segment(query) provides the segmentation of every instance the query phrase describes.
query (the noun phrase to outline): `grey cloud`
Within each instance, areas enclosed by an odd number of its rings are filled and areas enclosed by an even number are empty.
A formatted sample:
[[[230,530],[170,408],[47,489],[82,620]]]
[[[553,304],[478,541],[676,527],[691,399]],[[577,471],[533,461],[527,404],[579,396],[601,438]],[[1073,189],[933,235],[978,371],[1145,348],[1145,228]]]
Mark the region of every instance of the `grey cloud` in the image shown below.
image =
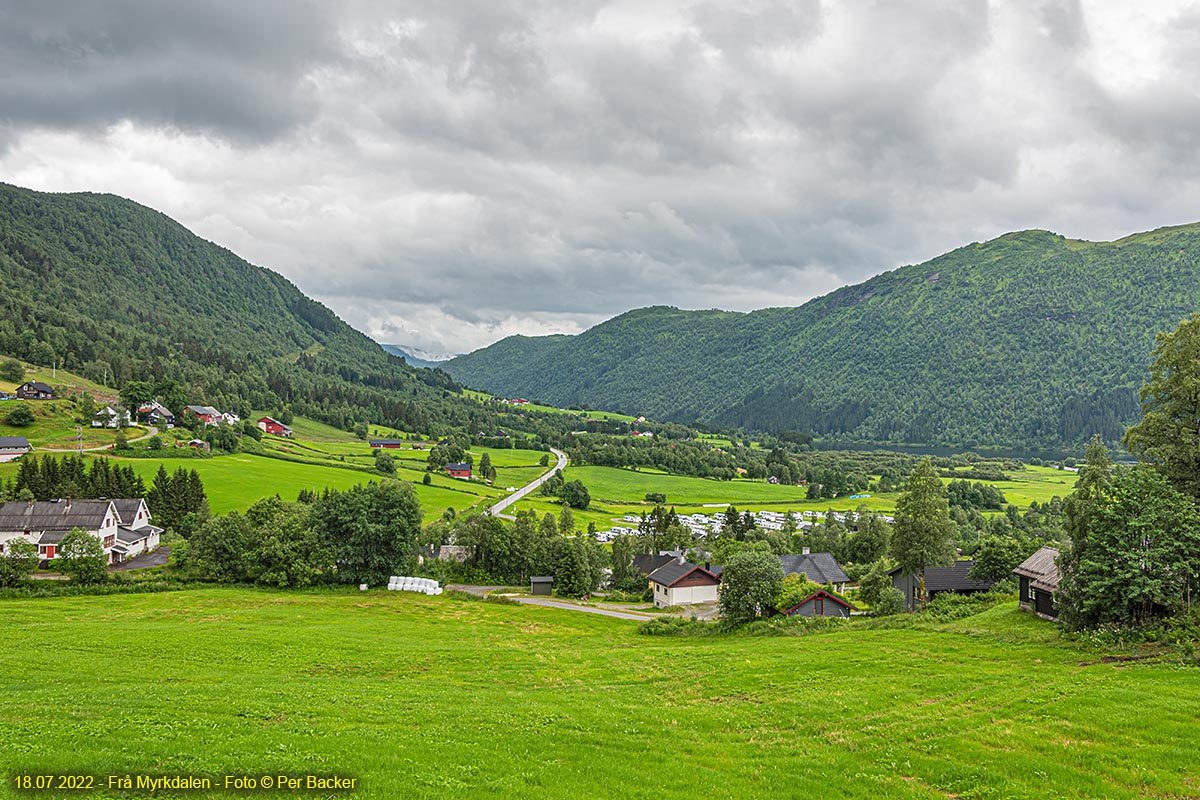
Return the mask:
[[[306,78],[312,70],[339,57],[335,6],[317,3],[203,1],[71,3],[55,0],[33,3],[5,0],[0,7],[0,118],[10,123],[54,127],[102,127],[127,120],[147,125],[208,132],[225,137],[257,140],[274,136],[315,117],[319,107]]]

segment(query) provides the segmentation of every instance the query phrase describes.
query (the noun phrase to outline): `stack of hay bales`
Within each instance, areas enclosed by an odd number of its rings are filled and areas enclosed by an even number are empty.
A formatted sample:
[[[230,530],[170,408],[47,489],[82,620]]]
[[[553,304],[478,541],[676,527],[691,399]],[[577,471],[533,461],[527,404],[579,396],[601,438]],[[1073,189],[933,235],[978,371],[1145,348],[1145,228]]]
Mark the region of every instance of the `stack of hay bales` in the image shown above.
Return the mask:
[[[389,591],[411,591],[433,596],[442,594],[443,590],[435,580],[423,578],[391,576],[387,587]]]

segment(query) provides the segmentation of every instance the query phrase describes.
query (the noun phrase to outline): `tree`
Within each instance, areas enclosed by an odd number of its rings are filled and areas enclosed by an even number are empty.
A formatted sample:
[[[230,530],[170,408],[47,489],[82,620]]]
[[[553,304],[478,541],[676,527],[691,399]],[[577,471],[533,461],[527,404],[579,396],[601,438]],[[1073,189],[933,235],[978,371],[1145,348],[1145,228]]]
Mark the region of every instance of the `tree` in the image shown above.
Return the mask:
[[[1037,549],[1037,545],[1029,540],[1010,535],[993,535],[989,534],[981,540],[979,549],[973,557],[974,561],[968,576],[974,580],[996,582],[1010,577],[1016,567]]]
[[[1063,622],[1077,629],[1108,623],[1144,625],[1159,611],[1191,610],[1193,593],[1200,577],[1200,513],[1193,498],[1177,490],[1164,475],[1143,464],[1116,471],[1092,512],[1083,546],[1073,540],[1070,548],[1060,555],[1060,589],[1058,596]]]
[[[197,528],[188,539],[188,562],[191,569],[199,575],[230,583],[248,581],[248,563],[252,532],[250,522],[238,512],[232,512],[210,520]]]
[[[0,587],[13,587],[25,582],[32,573],[37,569],[39,562],[37,546],[22,538],[18,538],[7,541],[5,548],[5,552],[0,555]]]
[[[153,400],[155,396],[154,388],[149,382],[136,380],[125,382],[120,391],[120,401],[123,406],[134,412],[141,406]]]
[[[107,559],[100,539],[81,528],[76,527],[66,534],[59,545],[56,566],[75,583],[90,584],[102,582],[107,578]]]
[[[479,477],[485,481],[490,482],[494,480],[496,473],[491,462],[490,455],[485,452],[481,457],[479,464]]]
[[[127,437],[123,430],[118,430],[114,440],[114,450],[129,450],[130,448]]]
[[[543,454],[538,461],[539,465],[544,467],[549,465],[549,454]]]
[[[918,575],[918,599],[922,604],[926,598],[924,569],[929,566],[949,566],[954,560],[955,527],[949,515],[947,492],[929,458],[924,458],[915,468],[897,502],[893,528],[892,555],[905,576]]]
[[[590,494],[582,482],[578,480],[573,480],[564,484],[559,491],[559,497],[566,506],[580,510],[584,510],[588,508],[591,499]]]
[[[421,527],[420,503],[411,485],[395,481],[354,486],[343,492],[330,492],[314,504],[313,519],[320,541],[332,554],[336,563],[335,580],[342,583],[384,585],[391,575],[411,574],[416,565],[416,543]]]
[[[7,358],[0,362],[0,379],[21,385],[25,378],[25,368],[20,362],[12,358]]]
[[[387,475],[395,475],[396,471],[395,460],[391,454],[381,450],[376,456],[375,461],[375,468],[377,471]]]
[[[252,530],[246,555],[246,569],[249,579],[261,585],[296,588],[311,585],[333,570],[333,558],[327,545],[323,546],[310,523],[310,506],[283,501],[278,496],[259,500],[246,511],[246,518]]]
[[[1141,421],[1127,430],[1123,441],[1128,450],[1141,462],[1152,465],[1168,478],[1177,489],[1193,497],[1200,498],[1200,314],[1194,314],[1173,332],[1163,332],[1158,335],[1150,367],[1150,379],[1140,390],[1143,415]]]
[[[736,624],[746,623],[770,613],[771,603],[781,590],[784,576],[780,559],[768,550],[747,549],[733,554],[726,564],[721,576],[720,607],[724,618]]]
[[[6,415],[5,423],[13,427],[26,427],[33,424],[35,420],[33,413],[27,404],[21,403]]]

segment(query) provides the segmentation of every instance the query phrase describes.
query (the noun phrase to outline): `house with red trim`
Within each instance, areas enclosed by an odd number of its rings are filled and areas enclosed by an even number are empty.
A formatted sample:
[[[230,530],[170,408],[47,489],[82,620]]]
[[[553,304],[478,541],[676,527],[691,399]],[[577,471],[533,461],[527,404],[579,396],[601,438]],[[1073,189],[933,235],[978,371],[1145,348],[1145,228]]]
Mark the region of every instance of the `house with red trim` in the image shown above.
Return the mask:
[[[264,432],[270,434],[290,438],[292,435],[292,429],[288,426],[270,417],[265,416],[257,421],[257,427]]]
[[[371,449],[402,449],[408,445],[404,440],[394,439],[373,439],[368,441]]]
[[[213,407],[193,405],[188,405],[182,410],[182,415],[185,419],[198,420],[202,421],[207,426],[216,426],[223,422],[223,415]]]
[[[114,563],[114,549],[118,543],[118,529],[121,519],[112,500],[74,500],[68,499],[44,501],[10,501],[0,505],[0,554],[5,551],[10,541],[21,538],[37,546],[39,558],[46,561],[52,561],[59,556],[59,546],[67,534],[75,528],[81,528],[100,540],[108,563]]]
[[[856,607],[836,595],[824,590],[818,590],[802,600],[796,605],[782,612],[785,616],[827,617],[849,618],[852,611],[857,611]]]
[[[472,478],[472,465],[469,463],[448,463],[445,468],[446,472],[453,478],[468,479]]]

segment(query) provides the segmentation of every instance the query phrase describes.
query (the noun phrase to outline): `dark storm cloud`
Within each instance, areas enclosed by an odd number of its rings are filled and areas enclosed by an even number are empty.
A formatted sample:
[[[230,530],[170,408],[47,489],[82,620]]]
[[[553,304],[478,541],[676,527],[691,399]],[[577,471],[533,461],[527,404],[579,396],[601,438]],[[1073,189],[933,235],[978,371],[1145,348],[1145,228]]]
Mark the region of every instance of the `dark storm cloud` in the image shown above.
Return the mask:
[[[1078,237],[1103,238],[1200,217],[1200,15],[1188,9],[1044,0],[1030,4],[749,0],[742,2],[530,2],[148,3],[29,4],[0,2],[0,169],[4,178],[41,188],[113,190],[155,206],[255,261],[280,270],[364,330],[437,351],[463,351],[507,334],[575,330],[627,309],[656,303],[740,309],[795,303],[878,272],[1014,229],[1040,226]]]
[[[339,57],[335,6],[319,3],[165,0],[84,2],[3,0],[0,11],[0,119],[12,125],[30,124],[57,127],[103,127],[126,119],[148,125],[211,132],[231,138],[267,139],[314,117],[320,106],[305,81],[314,66]]]

